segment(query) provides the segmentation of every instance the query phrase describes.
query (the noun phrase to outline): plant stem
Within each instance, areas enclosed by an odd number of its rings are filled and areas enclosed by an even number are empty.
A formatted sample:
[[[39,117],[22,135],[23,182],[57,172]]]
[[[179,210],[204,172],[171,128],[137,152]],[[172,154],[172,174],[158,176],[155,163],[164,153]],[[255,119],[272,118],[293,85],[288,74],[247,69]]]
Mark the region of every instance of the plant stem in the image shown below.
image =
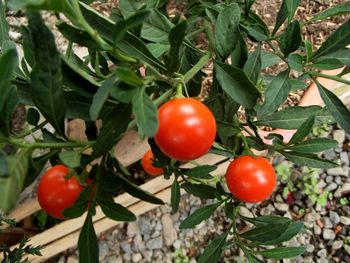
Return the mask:
[[[183,79],[184,83],[186,83],[190,81],[205,65],[209,60],[211,57],[211,53],[206,53],[189,71],[185,74]]]
[[[306,73],[313,76],[320,77],[328,79],[334,80],[338,82],[344,83],[345,84],[350,85],[350,81],[337,76],[329,75],[318,72],[312,71],[307,71],[304,73]]]
[[[215,49],[215,40],[213,34],[213,33],[210,22],[209,23],[206,19],[204,22],[205,31],[208,39],[209,45],[210,46],[208,48],[209,52],[213,52]]]
[[[10,144],[23,148],[32,148],[30,149],[39,148],[63,148],[82,147],[91,146],[95,144],[95,141],[89,141],[81,142],[83,141],[77,142],[64,142],[48,143],[40,142],[32,143],[28,143],[24,141],[19,139],[9,138],[5,138],[5,141]]]
[[[42,123],[28,131],[22,132],[24,133],[20,133],[16,135],[15,134],[15,138],[22,138],[35,132],[38,130],[42,129],[46,125],[49,123],[47,120],[43,121]]]
[[[266,40],[266,42],[271,48],[277,56],[278,56],[289,65],[288,62],[284,56],[270,40]]]

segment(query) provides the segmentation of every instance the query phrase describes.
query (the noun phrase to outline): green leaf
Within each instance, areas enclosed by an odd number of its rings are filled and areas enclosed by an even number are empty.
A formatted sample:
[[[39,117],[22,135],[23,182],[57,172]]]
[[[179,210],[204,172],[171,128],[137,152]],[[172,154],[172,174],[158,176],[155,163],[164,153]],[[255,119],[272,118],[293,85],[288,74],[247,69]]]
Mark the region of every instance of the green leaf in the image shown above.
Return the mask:
[[[296,71],[301,72],[303,71],[303,57],[301,55],[294,53],[293,54],[289,54],[288,59],[288,63],[291,68],[292,69]]]
[[[9,124],[9,120],[5,113],[7,106],[7,101],[12,93],[10,92],[13,88],[10,81],[17,64],[17,53],[15,49],[9,49],[3,53],[0,57],[0,95],[1,93],[0,100],[0,129],[5,135],[9,134],[10,130]],[[11,117],[10,119],[12,119],[12,115]]]
[[[276,224],[272,224],[267,227],[266,226],[258,226],[251,230],[247,231],[240,235],[242,237],[254,242],[255,243],[261,245],[275,245],[291,239],[291,238],[299,233],[304,227],[303,222],[296,222],[288,221],[288,222]]]
[[[120,102],[127,104],[132,102],[132,100],[137,93],[140,92],[140,88],[138,87],[128,85],[124,83],[121,82],[117,84],[119,85],[114,86],[114,87],[110,92],[110,96]]]
[[[287,0],[283,0],[282,4],[277,14],[275,25],[273,30],[272,35],[275,35],[278,30],[287,18],[288,18],[289,14],[287,7],[287,3],[286,5]]]
[[[306,57],[306,62],[309,62],[312,56],[313,52],[312,47],[312,43],[308,40],[304,40],[305,49]]]
[[[147,43],[147,47],[155,57],[159,58],[160,57],[166,52],[169,50],[170,46],[171,45],[159,43],[149,43],[148,45]]]
[[[288,144],[293,144],[299,142],[305,138],[311,131],[315,122],[315,116],[312,115],[303,123],[293,135]]]
[[[323,20],[329,17],[337,16],[346,14],[350,13],[350,2],[348,1],[344,2],[332,7],[330,7],[323,11],[317,14],[308,21],[307,21],[308,23],[313,22],[319,20]]]
[[[132,86],[139,87],[143,85],[143,82],[141,78],[133,71],[128,68],[124,67],[117,67],[117,70],[116,68],[115,73],[119,78],[121,80],[125,83]]]
[[[81,161],[81,152],[77,151],[65,151],[59,153],[59,157],[62,162],[62,163],[71,168],[77,168],[81,166],[80,159]]]
[[[114,43],[116,43],[122,39],[123,39],[127,31],[131,29],[139,26],[143,24],[148,17],[149,17],[151,13],[150,10],[140,10],[140,11],[132,15],[126,19],[120,19],[116,24],[114,30],[113,29],[114,33],[113,40],[114,38]]]
[[[7,176],[0,176],[0,193],[1,191],[0,200],[0,209],[6,213],[7,213],[14,207],[19,196],[22,190],[23,186],[27,173],[28,169],[29,159],[31,152],[29,151],[19,151],[14,155],[8,156],[7,160],[8,164],[8,172]]]
[[[302,254],[306,251],[306,247],[304,246],[300,246],[302,247],[283,247],[275,248],[267,250],[260,251],[256,252],[265,257],[273,259],[279,259],[290,258],[295,257]]]
[[[289,160],[300,166],[304,166],[316,168],[327,169],[335,167],[339,166],[336,163],[317,157],[317,155],[310,154],[297,152],[289,151],[282,151],[281,153]]]
[[[349,20],[344,23],[334,32],[330,35],[317,51],[313,53],[313,55],[311,58],[312,62],[313,61],[317,58],[321,57],[334,52],[340,49],[345,48],[349,43],[350,45],[350,20]]]
[[[290,130],[294,129],[298,129],[307,119],[311,115],[316,115],[316,123],[323,123],[329,120],[329,116],[324,113],[322,107],[318,106],[308,106],[306,107],[296,106],[294,107],[289,107],[277,112],[267,115],[259,117],[257,121],[254,121],[255,125],[261,125],[268,126],[274,128],[278,128]]]
[[[219,62],[215,62],[216,77],[224,91],[236,102],[240,104],[249,109],[253,108],[255,105],[257,100],[260,96],[260,94],[253,83],[249,80],[247,76],[241,69]]]
[[[83,226],[80,232],[78,242],[79,258],[79,262],[94,263],[98,263],[99,261],[99,249],[98,242],[93,224],[92,220],[92,216],[91,213],[88,213]]]
[[[300,25],[298,21],[293,21],[295,22],[290,23],[283,33],[282,34],[280,38],[280,48],[284,55],[287,56],[298,49],[300,45],[302,40],[301,37],[301,30]]]
[[[248,55],[248,59],[244,66],[243,70],[252,83],[256,84],[260,74],[261,68],[261,46],[259,43],[258,46],[253,52]]]
[[[228,235],[228,232],[224,232],[226,233],[221,234],[211,241],[205,249],[202,255],[198,258],[198,263],[211,263],[218,262],[220,259],[222,254],[226,239]]]
[[[0,46],[2,46],[4,41],[10,40],[9,39],[9,34],[8,36],[9,31],[9,27],[7,22],[6,19],[5,9],[4,5],[2,1],[0,1]]]
[[[62,214],[66,217],[69,218],[76,218],[82,216],[87,209],[88,207],[89,202],[85,200],[85,201],[76,202],[71,206],[63,210]]]
[[[98,201],[104,214],[109,218],[116,221],[123,221],[128,222],[135,221],[136,217],[133,213],[123,206],[114,202],[109,200],[99,199],[98,200]]]
[[[187,217],[184,221],[182,221],[179,227],[179,229],[192,228],[200,223],[204,220],[208,219],[221,204],[221,202],[217,202],[219,203],[212,204],[198,209],[193,213]]]
[[[264,102],[258,110],[258,115],[265,115],[269,113],[271,113],[277,110],[278,108],[287,98],[291,88],[291,86],[289,78],[289,69],[278,74],[271,82],[267,87],[266,89]]]
[[[155,204],[164,204],[164,202],[150,193],[144,190],[138,186],[134,184],[124,177],[122,176],[118,176],[118,177],[120,180],[121,181],[123,190],[130,194],[131,195],[145,201]]]
[[[185,35],[187,28],[187,21],[185,20],[180,23],[171,29],[169,35],[169,39],[170,47],[169,54],[167,62],[168,73],[170,74],[174,72],[179,71],[178,70],[180,66],[180,52]]]
[[[183,173],[188,176],[192,178],[199,179],[211,179],[212,177],[209,173],[215,170],[216,170],[217,166],[215,165],[202,165],[190,169],[188,170],[184,170]]]
[[[350,134],[350,113],[346,106],[343,103],[336,95],[324,87],[318,82],[316,81],[317,86],[321,96],[327,108],[334,118],[339,124],[346,132],[348,134]]]
[[[280,57],[273,53],[272,52],[262,51],[261,54],[261,68],[264,69],[264,68],[272,66],[282,61]]]
[[[285,217],[279,216],[269,215],[265,216],[261,216],[254,218],[250,218],[240,215],[240,216],[242,219],[251,223],[258,226],[264,226],[274,224],[283,224],[288,222],[292,222],[291,220]]]
[[[149,8],[156,8],[159,3],[159,1],[157,0],[140,0],[136,1],[128,0],[119,0],[119,10],[120,10],[122,15],[126,18],[131,16],[136,12],[141,9],[146,7]]]
[[[169,41],[168,36],[171,29],[174,25],[168,18],[157,10],[153,9],[149,18],[145,23],[143,26],[141,34],[142,38],[152,42],[164,44],[168,45]]]
[[[216,188],[214,188],[214,187],[202,184],[194,184],[187,182],[184,183],[180,186],[185,189],[186,192],[200,198],[205,199],[214,199],[215,197]]]
[[[294,92],[300,90],[306,89],[309,85],[305,81],[296,79],[290,79],[291,87],[291,92]]]
[[[179,207],[180,197],[181,196],[179,182],[178,184],[177,178],[175,178],[172,185],[171,190],[171,201],[172,213],[176,213],[177,212]]]
[[[146,93],[144,87],[136,93],[132,100],[134,114],[135,114],[137,126],[140,132],[145,135],[149,137],[153,137],[157,131],[158,127],[157,108],[154,103],[151,99]]]
[[[41,17],[38,13],[28,13],[29,28],[30,28],[34,46],[34,54],[36,62],[31,74],[31,92],[37,95],[32,97],[35,105],[60,135],[64,136],[64,127],[65,109],[66,105],[62,87],[61,60],[60,55],[56,47],[53,34],[51,32],[45,25]]]
[[[321,152],[326,150],[328,149],[335,148],[338,144],[339,143],[335,140],[326,138],[314,138],[288,147],[288,149],[289,149],[296,152],[307,153]]]
[[[239,39],[238,36],[240,35],[239,31],[240,11],[239,5],[236,2],[224,8],[221,12],[220,12],[215,25],[215,48],[221,58],[225,59],[233,50]]]
[[[4,152],[0,149],[0,177],[8,176],[9,174],[9,167],[6,153]]]
[[[251,7],[255,2],[255,0],[245,0],[245,15],[248,16],[250,12]]]
[[[350,49],[348,48],[343,48],[345,49],[340,49],[336,51],[320,57],[314,60],[313,59],[314,64],[325,64],[334,61],[338,61],[338,64],[341,63],[345,65],[349,65],[350,63]]]
[[[103,81],[101,86],[97,91],[93,97],[92,103],[90,107],[89,113],[91,117],[92,120],[95,120],[99,118],[99,116],[100,112],[112,89],[113,88],[114,88],[117,81],[117,77],[113,75],[107,79]]]
[[[113,147],[120,137],[126,130],[131,119],[131,109],[130,105],[118,105],[104,118],[101,130],[96,142],[93,147],[93,151],[92,156],[94,159],[109,151]]]
[[[288,12],[288,19],[289,23],[291,22],[294,16],[295,12],[300,4],[300,0],[286,0],[286,8]]]
[[[26,115],[27,122],[31,125],[36,126],[38,123],[40,119],[40,114],[36,109],[31,107],[27,111],[27,117]]]
[[[25,0],[27,1],[19,0],[10,0],[8,4],[11,9],[23,9],[39,11],[40,10],[49,10],[57,12],[62,12],[66,14],[67,16],[71,17],[75,17],[75,16],[68,0],[57,1],[53,0]]]
[[[237,68],[241,68],[242,69],[247,60],[248,56],[247,44],[246,44],[245,40],[241,37],[240,37],[230,56],[231,56],[231,65]]]

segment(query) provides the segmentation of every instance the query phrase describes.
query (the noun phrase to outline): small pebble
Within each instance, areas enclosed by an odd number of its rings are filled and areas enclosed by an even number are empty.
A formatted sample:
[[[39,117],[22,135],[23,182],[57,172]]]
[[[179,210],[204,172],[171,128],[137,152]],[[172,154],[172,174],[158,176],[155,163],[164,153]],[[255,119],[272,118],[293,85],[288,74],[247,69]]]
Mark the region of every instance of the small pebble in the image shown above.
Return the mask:
[[[324,229],[323,234],[323,238],[326,240],[334,240],[336,236],[335,232],[333,230],[329,229]]]
[[[350,217],[341,216],[340,218],[340,222],[344,225],[349,226],[350,224]]]

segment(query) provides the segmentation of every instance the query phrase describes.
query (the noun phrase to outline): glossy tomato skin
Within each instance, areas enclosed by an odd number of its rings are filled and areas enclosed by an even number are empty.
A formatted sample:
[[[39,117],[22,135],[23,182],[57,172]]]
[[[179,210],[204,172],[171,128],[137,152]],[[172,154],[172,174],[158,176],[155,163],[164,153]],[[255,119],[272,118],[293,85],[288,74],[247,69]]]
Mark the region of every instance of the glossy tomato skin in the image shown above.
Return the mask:
[[[76,200],[83,189],[83,188],[74,177],[67,179],[64,178],[69,173],[69,169],[63,165],[56,165],[45,172],[42,177],[39,183],[38,192],[38,200],[40,205],[42,209],[50,215],[56,218],[61,219],[65,219],[62,213],[63,210],[71,206]]]
[[[155,141],[158,146],[165,154],[174,159],[181,161],[186,161],[193,160],[207,153],[214,141],[216,134],[216,124],[215,119],[212,113],[204,104],[197,100],[190,98],[176,98],[167,102],[160,107],[158,111],[159,128],[155,136]]]
[[[152,152],[152,150],[148,150],[144,155],[141,161],[142,166],[145,172],[152,176],[157,176],[163,173],[163,168],[154,166],[152,163],[154,156]]]
[[[272,193],[274,189],[276,182],[276,177],[274,169],[267,159],[260,157],[255,157],[248,155],[243,155],[245,156],[240,156],[232,161],[227,169],[226,174],[226,179],[227,185],[230,191],[238,200],[246,202],[254,203],[259,202],[263,200],[268,198]]]

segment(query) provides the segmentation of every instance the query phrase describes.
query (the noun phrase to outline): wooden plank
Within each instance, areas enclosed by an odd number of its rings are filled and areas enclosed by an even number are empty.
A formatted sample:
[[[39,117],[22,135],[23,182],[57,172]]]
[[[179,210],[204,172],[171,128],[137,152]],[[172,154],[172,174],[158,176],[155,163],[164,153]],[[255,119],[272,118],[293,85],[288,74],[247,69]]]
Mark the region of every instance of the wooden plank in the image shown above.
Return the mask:
[[[44,262],[48,259],[58,254],[71,248],[76,246],[78,240],[79,234],[79,229],[51,243],[43,248],[41,252],[43,256],[39,257],[30,257],[31,262]],[[94,223],[95,230],[97,235],[110,230],[114,228],[122,222],[114,221],[105,217],[100,220]],[[138,216],[159,206],[159,205],[152,204],[140,201],[133,204],[128,207],[134,214]],[[171,190],[170,184],[166,189],[162,190],[154,195],[161,199],[170,204]],[[216,170],[211,174],[216,175],[221,175],[225,174],[227,167],[231,162],[227,161],[220,164]],[[182,190],[181,194],[185,193]]]

